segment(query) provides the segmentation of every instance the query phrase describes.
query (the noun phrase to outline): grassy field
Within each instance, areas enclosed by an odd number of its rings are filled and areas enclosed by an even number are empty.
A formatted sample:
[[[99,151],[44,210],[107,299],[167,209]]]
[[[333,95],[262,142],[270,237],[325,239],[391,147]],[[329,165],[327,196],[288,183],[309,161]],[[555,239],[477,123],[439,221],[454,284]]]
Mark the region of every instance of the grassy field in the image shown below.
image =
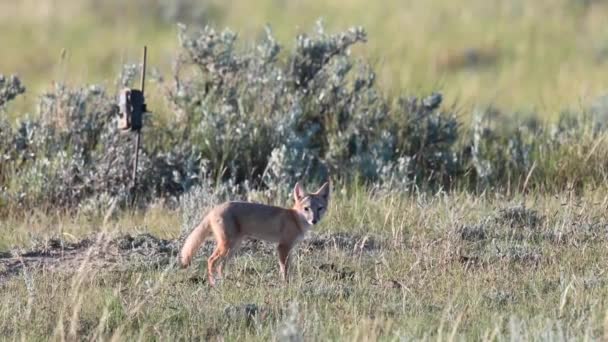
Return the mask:
[[[591,102],[606,90],[603,70],[608,56],[608,33],[603,20],[608,14],[608,5],[600,1],[556,0],[489,2],[484,0],[448,1],[444,0],[371,2],[360,0],[336,1],[307,1],[265,0],[253,2],[240,0],[199,2],[183,0],[167,6],[168,1],[133,1],[126,3],[114,0],[101,2],[56,0],[43,2],[28,0],[16,2],[5,0],[0,2],[0,45],[4,48],[0,71],[6,73],[17,72],[35,93],[48,88],[51,80],[67,80],[77,83],[102,82],[111,83],[123,63],[138,61],[142,44],[150,46],[151,64],[166,72],[170,70],[175,48],[176,20],[199,25],[209,24],[219,27],[229,27],[246,39],[259,35],[265,23],[271,25],[280,42],[292,42],[295,34],[310,30],[318,18],[323,18],[328,30],[334,31],[357,25],[365,27],[369,33],[369,45],[355,49],[354,53],[372,61],[386,90],[415,93],[442,89],[449,103],[457,103],[466,114],[473,107],[490,105],[509,111],[536,112],[549,119],[565,108],[578,108]]]
[[[14,95],[0,94],[0,265],[0,337],[9,340],[345,340],[552,341],[608,339],[608,252],[608,191],[605,103],[587,117],[587,110],[605,90],[604,70],[608,59],[607,2],[582,0],[446,1],[281,0],[137,1],[0,0],[0,74],[18,73],[28,90],[5,108],[2,101],[23,92],[13,85]],[[210,207],[226,199],[242,198],[281,205],[293,179],[320,180],[326,174],[297,175],[293,169],[307,169],[314,158],[332,165],[334,185],[328,216],[292,254],[291,283],[281,284],[274,246],[249,241],[232,261],[220,286],[212,289],[205,278],[206,259],[213,246],[208,241],[191,269],[178,269],[174,261],[185,236]],[[131,161],[129,136],[115,133],[112,106],[121,65],[139,62],[142,44],[149,46],[149,62],[169,83],[148,82],[147,97],[154,116],[144,131],[140,206],[130,210],[126,204]],[[312,32],[319,17],[332,34],[360,24],[368,31],[367,43],[353,45],[352,56],[372,62],[380,92],[366,82],[367,70],[340,52],[316,71],[307,85],[294,84],[289,77],[303,75],[289,68],[290,58],[318,57],[313,49],[293,52],[297,33]],[[204,70],[171,79],[176,55],[209,53],[207,46],[180,46],[176,22],[232,28],[246,49],[192,62],[187,66]],[[259,43],[267,23],[283,48],[278,62],[265,57],[273,44]],[[214,66],[247,60],[208,90]],[[312,40],[333,57],[334,35]],[[420,101],[398,102],[397,95],[420,95]],[[474,110],[488,107],[500,109],[475,117]],[[82,85],[96,82],[106,87],[106,93]],[[207,31],[190,39],[217,39]],[[38,112],[42,118],[17,124]],[[363,85],[355,92],[353,79]]]
[[[237,340],[247,339],[364,340],[422,339],[439,340],[592,340],[605,338],[608,287],[604,267],[608,259],[605,249],[608,223],[605,188],[578,198],[565,193],[557,196],[517,195],[509,199],[494,195],[440,194],[433,196],[373,195],[363,188],[337,188],[326,220],[303,242],[292,257],[291,283],[281,285],[273,246],[257,243],[247,244],[229,266],[227,278],[214,290],[207,285],[204,260],[187,270],[177,269],[172,265],[181,223],[179,211],[151,212],[152,219],[126,215],[102,225],[96,223],[60,224],[34,220],[6,238],[27,241],[26,235],[63,237],[62,242],[41,243],[18,258],[0,259],[5,269],[1,274],[0,332],[7,338],[38,340],[51,336],[55,339],[191,339],[195,338]],[[132,233],[153,232],[170,240],[164,241],[144,236],[127,239],[117,233],[126,229]],[[106,231],[106,238],[91,234],[88,246],[72,238],[96,230]],[[200,257],[208,256],[212,245],[206,244]],[[3,224],[5,232],[12,224]]]

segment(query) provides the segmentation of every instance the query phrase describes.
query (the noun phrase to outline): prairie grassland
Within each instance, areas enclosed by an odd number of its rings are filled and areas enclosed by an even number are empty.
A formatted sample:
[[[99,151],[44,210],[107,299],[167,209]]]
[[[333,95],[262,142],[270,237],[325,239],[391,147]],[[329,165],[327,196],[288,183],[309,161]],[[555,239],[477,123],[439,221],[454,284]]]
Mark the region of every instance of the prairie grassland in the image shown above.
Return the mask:
[[[10,263],[16,258],[2,258],[0,330],[6,338],[37,340],[52,336],[56,339],[195,339],[258,340],[303,338],[307,340],[339,339],[343,340],[412,339],[455,340],[576,340],[605,338],[608,287],[605,273],[608,218],[606,212],[608,201],[603,188],[579,198],[570,194],[513,196],[453,194],[423,195],[373,194],[363,188],[345,187],[336,191],[327,218],[293,254],[290,285],[280,284],[274,247],[260,243],[247,244],[229,265],[227,278],[214,290],[206,284],[204,255],[209,255],[210,243],[204,246],[199,265],[183,271],[172,265],[180,236],[181,212],[160,210],[150,215],[164,220],[148,220],[124,214],[103,224],[64,225],[42,222],[20,227],[15,233],[23,246],[28,235],[64,237],[60,243],[42,243],[20,257],[21,264]],[[164,241],[135,234],[152,231],[170,240]],[[90,231],[105,231],[111,238],[97,241]],[[83,247],[73,243],[86,234],[93,241]],[[135,238],[121,238],[126,226]],[[12,224],[3,222],[3,232]],[[35,226],[46,228],[43,235]]]
[[[604,70],[608,56],[607,3],[599,1],[566,0],[460,1],[265,0],[257,1],[66,1],[0,0],[0,74],[19,73],[28,91],[0,111],[0,249],[0,336],[9,340],[56,340],[271,340],[599,340],[608,338],[608,276],[605,271],[608,237],[605,102],[586,118],[588,108],[605,89]],[[205,245],[196,266],[182,271],[173,264],[182,239],[211,204],[239,196],[277,204],[305,161],[302,156],[331,161],[337,174],[328,216],[292,256],[291,283],[280,284],[274,247],[260,242],[249,242],[231,263],[220,287],[211,289],[204,276],[211,243]],[[189,65],[203,69],[240,59],[250,61],[234,73],[241,83],[217,85],[216,93],[207,94],[205,78],[181,78],[186,88],[161,89],[152,81],[147,89],[154,113],[143,147],[142,209],[131,211],[124,205],[131,144],[112,130],[114,77],[125,63],[137,63],[143,43],[150,47],[150,64],[168,79],[178,52],[210,53],[211,59]],[[322,54],[333,55],[336,36],[315,38],[319,52],[304,50],[289,55],[297,33],[311,32],[321,16],[329,33],[359,24],[367,30],[368,43],[352,47],[352,55],[372,62],[381,92],[366,82],[368,73],[359,71],[343,76],[354,65],[343,52],[331,65]],[[193,37],[227,47],[228,54],[201,47],[178,46],[176,21],[234,29],[249,50],[231,51],[231,35],[221,39],[209,31]],[[265,70],[292,77],[287,58],[319,55],[320,77],[309,90],[285,81],[265,83]],[[232,182],[272,167],[276,169],[262,190]],[[272,59],[273,45],[259,39],[267,22],[283,47],[278,62]],[[448,190],[440,185],[423,192],[425,180],[458,184]],[[11,125],[30,115],[40,99],[40,118]],[[333,103],[320,101],[327,85],[337,96]],[[479,122],[467,122],[476,107],[500,108],[478,113]],[[227,167],[241,172],[241,177],[219,179]],[[417,101],[400,103],[395,97],[406,94],[421,96]],[[385,135],[368,129],[375,122],[384,122]],[[353,144],[351,137],[367,133],[368,143]],[[307,135],[318,137],[322,128],[324,141],[297,140]],[[81,85],[101,82],[107,92]],[[287,94],[290,100],[276,104],[277,94]],[[12,96],[16,96],[24,92],[14,84]],[[388,140],[399,144],[385,152]],[[51,85],[53,81],[69,84],[66,88]],[[168,111],[171,100],[180,113]],[[375,176],[356,178],[366,170]],[[166,203],[155,198],[164,192]]]

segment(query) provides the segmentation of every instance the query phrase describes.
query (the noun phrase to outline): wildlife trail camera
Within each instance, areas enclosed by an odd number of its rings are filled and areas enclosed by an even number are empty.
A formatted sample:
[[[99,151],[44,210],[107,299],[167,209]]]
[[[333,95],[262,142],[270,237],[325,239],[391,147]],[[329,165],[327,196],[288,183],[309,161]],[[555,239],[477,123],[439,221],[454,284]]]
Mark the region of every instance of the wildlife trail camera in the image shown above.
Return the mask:
[[[125,88],[120,92],[119,102],[120,118],[118,124],[118,128],[123,131],[139,131],[143,125],[143,114],[146,110],[144,96],[142,91],[135,89]]]
[[[134,159],[132,177],[131,194],[132,198],[131,205],[134,206],[136,197],[137,181],[138,158],[140,146],[141,134],[141,129],[143,125],[143,114],[147,112],[144,95],[147,54],[147,47],[144,45],[143,54],[143,59],[141,77],[141,90],[126,88],[121,91],[119,98],[119,111],[120,117],[118,123],[118,128],[123,132],[131,131],[136,132],[136,136],[134,150]]]

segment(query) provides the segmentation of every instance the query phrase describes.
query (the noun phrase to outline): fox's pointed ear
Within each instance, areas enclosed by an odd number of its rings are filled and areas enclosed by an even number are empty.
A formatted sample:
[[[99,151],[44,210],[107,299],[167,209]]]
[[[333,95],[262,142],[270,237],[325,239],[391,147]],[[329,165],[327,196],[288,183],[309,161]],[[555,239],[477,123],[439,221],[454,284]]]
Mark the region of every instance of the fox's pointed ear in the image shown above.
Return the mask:
[[[299,182],[297,182],[294,188],[293,193],[295,201],[297,201],[301,200],[304,196],[304,192]]]
[[[318,195],[322,197],[326,200],[329,200],[330,190],[330,182],[328,181],[320,187],[318,191],[317,190],[316,195]]]

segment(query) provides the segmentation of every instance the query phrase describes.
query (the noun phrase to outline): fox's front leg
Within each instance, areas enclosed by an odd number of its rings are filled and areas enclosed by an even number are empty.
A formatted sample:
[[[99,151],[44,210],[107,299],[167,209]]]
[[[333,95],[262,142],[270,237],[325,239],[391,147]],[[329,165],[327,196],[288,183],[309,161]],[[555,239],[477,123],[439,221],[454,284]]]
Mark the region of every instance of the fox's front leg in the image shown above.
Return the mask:
[[[289,253],[291,249],[292,246],[288,244],[279,244],[277,249],[278,251],[279,263],[281,274],[283,281],[287,283],[289,282],[288,275],[288,261]]]

